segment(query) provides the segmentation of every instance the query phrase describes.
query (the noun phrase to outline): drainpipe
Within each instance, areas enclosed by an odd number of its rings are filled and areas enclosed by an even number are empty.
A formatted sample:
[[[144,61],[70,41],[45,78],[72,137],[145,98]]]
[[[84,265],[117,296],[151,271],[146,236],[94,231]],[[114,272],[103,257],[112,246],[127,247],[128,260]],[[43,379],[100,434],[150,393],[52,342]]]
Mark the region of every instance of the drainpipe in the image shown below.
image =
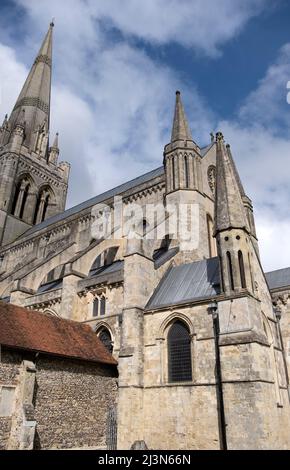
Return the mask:
[[[280,342],[282,353],[283,360],[287,385],[288,397],[290,403],[290,396],[289,379],[288,368],[285,351],[283,339],[282,335],[280,322],[282,314],[281,308],[278,305],[273,308],[275,316],[277,320],[277,324]]]
[[[215,301],[208,306],[209,315],[211,313],[213,320],[213,325],[215,346],[216,366],[217,393],[218,405],[218,411],[219,425],[221,445],[221,450],[227,450],[226,422],[225,416],[224,403],[223,389],[222,376],[221,364],[219,344],[219,338],[220,330],[218,310],[218,305]]]

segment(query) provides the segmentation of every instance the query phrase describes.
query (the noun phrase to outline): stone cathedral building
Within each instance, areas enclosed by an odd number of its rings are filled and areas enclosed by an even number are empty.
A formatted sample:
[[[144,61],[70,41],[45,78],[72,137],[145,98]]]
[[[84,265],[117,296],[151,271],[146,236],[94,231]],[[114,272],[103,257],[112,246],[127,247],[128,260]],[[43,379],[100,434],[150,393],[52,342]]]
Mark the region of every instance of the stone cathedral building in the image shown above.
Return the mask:
[[[117,427],[117,445],[119,449],[129,449],[135,441],[144,441],[149,449],[290,449],[289,373],[290,369],[290,268],[264,274],[260,259],[252,202],[245,192],[229,146],[219,132],[206,147],[199,147],[191,134],[179,92],[177,92],[171,139],[166,146],[158,168],[65,211],[70,165],[59,161],[58,135],[53,141],[49,139],[53,24],[48,32],[10,116],[6,116],[0,130],[0,295],[2,302],[40,312],[45,318],[53,316],[89,325],[118,362]],[[195,243],[184,243],[170,224],[170,207],[193,206],[195,217]],[[120,230],[125,218],[136,205],[142,209],[158,205],[165,209],[151,219],[145,216],[135,228],[134,238]],[[106,226],[106,236],[98,236],[95,225],[105,215],[112,220],[116,197],[123,202],[118,224]],[[158,236],[160,227],[165,228],[163,236]],[[183,225],[183,216],[179,215],[179,227]],[[89,443],[92,448],[99,443]]]

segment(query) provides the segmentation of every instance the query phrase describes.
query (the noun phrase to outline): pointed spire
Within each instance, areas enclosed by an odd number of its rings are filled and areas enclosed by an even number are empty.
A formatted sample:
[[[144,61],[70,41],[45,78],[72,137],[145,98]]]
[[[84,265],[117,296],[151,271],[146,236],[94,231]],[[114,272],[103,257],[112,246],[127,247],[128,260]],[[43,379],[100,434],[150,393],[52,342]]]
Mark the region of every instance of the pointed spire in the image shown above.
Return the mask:
[[[25,145],[29,146],[33,133],[44,121],[46,119],[49,127],[51,81],[52,49],[53,23],[51,23],[40,49],[16,103],[9,120],[9,122],[12,130],[18,121],[19,116],[23,109],[25,110],[26,122],[26,134]]]
[[[171,142],[178,140],[193,140],[191,133],[185,113],[183,105],[181,100],[180,91],[176,91],[176,101],[174,118],[171,138]]]
[[[246,194],[242,183],[238,172],[233,158],[232,155],[230,144],[227,144],[226,147],[229,159],[233,168],[233,169],[235,176],[239,189],[242,198],[246,196]]]
[[[216,186],[215,215],[215,233],[221,231],[231,228],[236,228],[247,229],[248,225],[242,198],[242,194],[243,188],[229,149],[225,147],[224,140],[222,133],[218,132],[216,135],[217,155]]]

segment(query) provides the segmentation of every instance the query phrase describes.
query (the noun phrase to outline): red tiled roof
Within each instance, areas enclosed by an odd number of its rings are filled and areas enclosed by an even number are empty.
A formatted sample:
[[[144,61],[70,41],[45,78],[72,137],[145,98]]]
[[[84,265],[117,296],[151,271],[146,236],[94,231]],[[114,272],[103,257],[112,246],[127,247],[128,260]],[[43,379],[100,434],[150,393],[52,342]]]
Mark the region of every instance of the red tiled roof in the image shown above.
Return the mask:
[[[85,324],[48,315],[6,303],[0,301],[0,344],[8,347],[40,352],[55,355],[112,365],[118,364],[91,328]]]

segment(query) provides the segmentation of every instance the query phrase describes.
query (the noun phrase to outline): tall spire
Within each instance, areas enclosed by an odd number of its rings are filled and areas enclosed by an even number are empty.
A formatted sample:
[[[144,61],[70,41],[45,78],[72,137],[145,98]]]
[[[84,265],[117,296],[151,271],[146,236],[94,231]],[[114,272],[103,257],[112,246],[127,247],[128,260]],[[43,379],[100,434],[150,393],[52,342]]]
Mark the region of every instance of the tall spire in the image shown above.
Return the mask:
[[[176,101],[174,118],[171,138],[171,142],[179,140],[193,140],[191,133],[185,113],[183,105],[181,100],[180,91],[176,91]]]
[[[32,136],[46,120],[49,127],[50,109],[51,81],[52,53],[53,22],[51,22],[47,33],[24,85],[9,119],[9,124],[11,131],[15,126],[21,113],[25,110],[26,129],[25,138],[25,145],[28,146],[32,143]]]
[[[216,187],[215,214],[215,232],[226,230],[232,228],[248,229],[248,225],[242,198],[244,193],[244,191],[230,152],[228,148],[225,147],[223,136],[219,131],[216,135],[217,153]]]

